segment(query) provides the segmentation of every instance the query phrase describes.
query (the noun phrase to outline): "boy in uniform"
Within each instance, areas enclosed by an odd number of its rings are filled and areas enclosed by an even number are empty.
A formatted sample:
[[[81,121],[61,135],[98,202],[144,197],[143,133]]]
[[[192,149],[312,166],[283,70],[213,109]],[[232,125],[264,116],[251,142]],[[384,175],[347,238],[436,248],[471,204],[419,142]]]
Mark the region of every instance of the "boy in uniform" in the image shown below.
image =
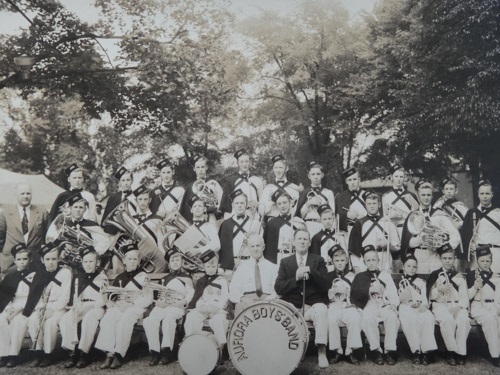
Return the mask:
[[[102,286],[108,282],[105,273],[98,269],[99,256],[91,245],[80,250],[80,255],[82,259],[82,264],[84,272],[76,276],[73,280],[72,291],[72,301],[70,310],[66,312],[59,323],[62,340],[61,346],[70,352],[70,356],[69,361],[65,364],[64,368],[84,368],[90,364],[89,355],[90,350],[95,338],[99,322],[104,315],[105,299],[101,292]],[[80,324],[80,330],[77,329]]]
[[[391,275],[387,272],[379,270],[379,254],[373,245],[367,245],[362,249],[364,262],[366,266],[367,270],[356,274],[351,286],[350,298],[352,303],[362,310],[362,326],[370,347],[372,359],[377,365],[383,365],[384,361],[389,365],[395,365],[396,340],[399,327],[399,322],[397,312],[397,308],[399,301],[398,293]],[[380,334],[378,325],[381,320],[384,324],[385,334],[384,345],[385,355],[382,357],[380,345]]]
[[[0,284],[0,367],[6,366],[12,368],[17,366],[17,359],[22,341],[16,340],[17,336],[13,334],[14,325],[10,324],[17,315],[22,312],[25,306],[35,272],[30,269],[30,253],[25,244],[21,243],[14,246],[11,251],[13,257],[16,270],[7,274]]]
[[[429,352],[436,350],[437,346],[434,334],[435,319],[429,308],[426,289],[426,282],[417,276],[417,258],[410,254],[403,261],[403,274],[398,289],[400,301],[399,310],[399,317],[403,331],[413,354],[413,363],[427,365],[430,363],[430,356]]]
[[[337,207],[339,219],[339,226],[340,230],[350,233],[352,227],[357,220],[367,215],[366,207],[364,199],[364,190],[360,189],[360,183],[359,172],[353,167],[351,167],[341,173],[348,188],[335,196],[335,206]]]
[[[148,279],[147,275],[143,270],[139,268],[140,258],[140,254],[136,244],[130,244],[123,247],[125,271],[117,276],[113,283],[113,287],[117,290],[111,292],[118,299],[108,301],[107,310],[100,322],[100,331],[95,346],[96,348],[106,352],[106,358],[100,369],[116,369],[121,367],[123,363],[123,359],[129,347],[134,326],[144,315],[148,306],[153,302],[153,294],[151,290],[144,287]]]
[[[454,269],[455,259],[455,254],[453,249],[448,243],[437,250],[440,255],[442,267],[432,272],[427,281],[427,289],[432,310],[436,320],[440,326],[441,334],[444,340],[446,348],[448,352],[447,361],[450,366],[461,365],[465,364],[466,348],[466,341],[471,328],[469,314],[468,315],[469,299],[467,285],[465,278]]]
[[[206,274],[196,282],[194,294],[188,305],[189,310],[184,325],[186,336],[202,331],[204,319],[207,319],[210,327],[213,331],[216,340],[222,351],[226,343],[226,335],[228,327],[227,313],[225,309],[229,296],[228,285],[225,278],[217,274],[218,268],[218,258],[216,253],[211,250],[206,250],[199,258],[204,264]]]
[[[67,310],[67,305],[70,299],[72,274],[69,268],[63,267],[59,264],[59,250],[54,243],[48,243],[41,248],[42,262],[46,269],[39,271],[35,274],[23,312],[16,317],[13,322],[18,320],[15,330],[17,339],[21,338],[25,335],[26,323],[33,343],[33,348],[37,351],[38,355],[34,367],[46,367],[52,364],[53,360],[51,354],[54,350],[56,345],[58,328],[58,323]]]
[[[441,180],[441,187],[443,195],[436,200],[433,205],[433,208],[441,208],[450,215],[456,228],[459,230],[462,227],[464,218],[469,208],[462,202],[457,200],[456,196],[458,192],[458,184],[456,180],[452,177],[446,177]]]
[[[177,320],[183,317],[188,303],[191,299],[194,292],[192,278],[182,269],[183,263],[182,254],[174,247],[167,251],[166,257],[169,265],[169,273],[158,282],[159,287],[156,292],[155,306],[148,316],[143,321],[143,325],[151,354],[152,358],[148,365],[154,366],[159,363],[166,364],[173,360],[172,356],[173,352],[177,324]],[[162,332],[162,340],[160,344],[160,325]]]
[[[170,160],[164,159],[157,164],[156,166],[160,173],[161,182],[159,186],[153,189],[150,193],[151,200],[150,204],[150,208],[153,213],[163,217],[168,213],[174,210],[179,210],[185,191],[185,190],[182,186],[178,185],[174,178],[175,176],[175,167]]]
[[[351,304],[349,296],[352,282],[354,278],[354,272],[349,268],[348,254],[340,245],[336,244],[328,251],[334,270],[328,273],[327,277],[331,280],[331,287],[328,292],[329,301],[328,316],[329,350],[336,352],[330,363],[338,363],[342,357],[342,350],[340,329],[340,325],[345,325],[348,332],[346,346],[344,353],[350,363],[355,364],[359,364],[359,359],[355,356],[354,351],[362,347],[361,332],[361,314],[357,307]]]
[[[476,248],[476,257],[478,268],[474,270],[469,271],[466,277],[469,298],[471,302],[470,316],[477,321],[482,328],[494,366],[500,367],[500,349],[499,345],[500,337],[500,276],[491,272],[492,255],[489,246],[485,245]]]
[[[325,204],[318,207],[318,213],[320,216],[320,221],[323,227],[321,230],[312,237],[311,242],[310,252],[322,256],[326,263],[329,271],[333,271],[332,257],[327,253],[334,245],[338,244],[345,250],[347,250],[347,245],[346,232],[339,231],[337,225],[337,221],[333,211],[329,205]]]

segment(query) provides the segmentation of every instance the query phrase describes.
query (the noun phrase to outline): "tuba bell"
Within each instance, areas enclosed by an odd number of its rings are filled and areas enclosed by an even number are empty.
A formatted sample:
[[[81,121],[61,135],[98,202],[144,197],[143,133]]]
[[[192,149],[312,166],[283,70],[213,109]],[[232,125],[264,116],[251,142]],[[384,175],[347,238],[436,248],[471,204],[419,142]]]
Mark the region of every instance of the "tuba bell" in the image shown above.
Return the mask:
[[[210,242],[201,231],[195,226],[190,224],[176,209],[167,214],[163,221],[164,229],[164,234],[162,246],[165,253],[174,246],[178,248],[183,258],[186,262],[184,267],[187,271],[196,272],[204,272],[204,266],[202,261],[196,256],[187,255],[186,252],[192,250],[197,246],[205,246]]]
[[[156,244],[156,241],[147,230],[136,222],[129,210],[128,200],[123,200],[103,221],[103,226],[111,225],[128,235],[129,237],[138,242],[147,239]],[[150,273],[154,272],[156,267],[154,263],[149,258],[142,256],[140,268],[142,268],[145,272]],[[124,255],[120,250],[119,241],[116,241],[112,248],[114,253],[123,263]],[[116,240],[119,240],[121,236],[117,236]]]
[[[200,199],[204,201],[207,208],[217,208],[219,201],[212,187],[215,186],[216,182],[215,180],[204,181],[198,178],[193,184],[192,189],[193,193],[197,195]]]
[[[408,220],[408,231],[413,235],[420,235],[422,242],[421,248],[435,252],[438,248],[444,245],[449,239],[449,234],[445,231],[428,221],[423,213],[419,211],[414,211],[409,215]]]

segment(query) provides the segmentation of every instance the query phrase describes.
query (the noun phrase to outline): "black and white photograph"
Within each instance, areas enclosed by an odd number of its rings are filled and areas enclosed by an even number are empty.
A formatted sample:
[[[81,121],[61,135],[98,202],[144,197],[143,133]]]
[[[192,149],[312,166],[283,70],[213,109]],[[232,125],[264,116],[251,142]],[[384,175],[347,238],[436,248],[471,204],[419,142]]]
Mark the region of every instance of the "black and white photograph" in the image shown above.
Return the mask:
[[[296,375],[323,374],[497,374],[500,369],[500,3],[495,0],[0,0],[0,374],[36,375],[47,370],[50,374]]]

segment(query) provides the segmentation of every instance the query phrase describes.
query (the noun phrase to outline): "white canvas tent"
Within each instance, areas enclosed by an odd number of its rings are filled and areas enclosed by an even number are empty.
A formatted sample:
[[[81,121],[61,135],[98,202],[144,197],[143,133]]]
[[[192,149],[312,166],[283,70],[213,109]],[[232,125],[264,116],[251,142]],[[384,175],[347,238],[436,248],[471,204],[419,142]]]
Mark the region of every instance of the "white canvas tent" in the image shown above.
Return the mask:
[[[19,183],[24,182],[31,184],[33,191],[32,203],[50,208],[55,199],[60,192],[65,190],[52,182],[43,175],[28,175],[16,173],[0,168],[0,206],[3,207],[10,205],[16,204],[16,187]]]

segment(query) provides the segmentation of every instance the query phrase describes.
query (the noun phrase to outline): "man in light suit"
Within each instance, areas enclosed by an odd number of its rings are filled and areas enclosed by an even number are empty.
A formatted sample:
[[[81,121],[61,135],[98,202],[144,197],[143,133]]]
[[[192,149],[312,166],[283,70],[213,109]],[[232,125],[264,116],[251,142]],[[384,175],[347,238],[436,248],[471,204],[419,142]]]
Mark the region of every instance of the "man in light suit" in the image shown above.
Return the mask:
[[[328,361],[326,355],[326,347],[328,336],[328,318],[327,314],[328,292],[330,285],[327,275],[327,270],[325,262],[322,256],[316,254],[308,253],[308,249],[310,244],[310,235],[308,231],[304,229],[299,229],[294,233],[293,245],[295,250],[295,254],[281,259],[277,278],[274,287],[276,292],[282,300],[286,301],[294,305],[298,309],[303,308],[305,320],[313,322],[316,334],[315,337],[315,343],[318,348],[318,364],[320,368],[324,368],[328,367]]]
[[[17,204],[11,207],[7,207],[0,211],[0,271],[3,276],[11,267],[13,270],[13,258],[11,254],[11,249],[16,245],[20,243],[24,243],[31,254],[33,270],[37,270],[41,266],[40,257],[38,253],[39,249],[45,242],[45,234],[49,225],[48,212],[40,207],[31,204],[32,198],[32,187],[27,183],[19,183],[16,189],[17,193]]]

